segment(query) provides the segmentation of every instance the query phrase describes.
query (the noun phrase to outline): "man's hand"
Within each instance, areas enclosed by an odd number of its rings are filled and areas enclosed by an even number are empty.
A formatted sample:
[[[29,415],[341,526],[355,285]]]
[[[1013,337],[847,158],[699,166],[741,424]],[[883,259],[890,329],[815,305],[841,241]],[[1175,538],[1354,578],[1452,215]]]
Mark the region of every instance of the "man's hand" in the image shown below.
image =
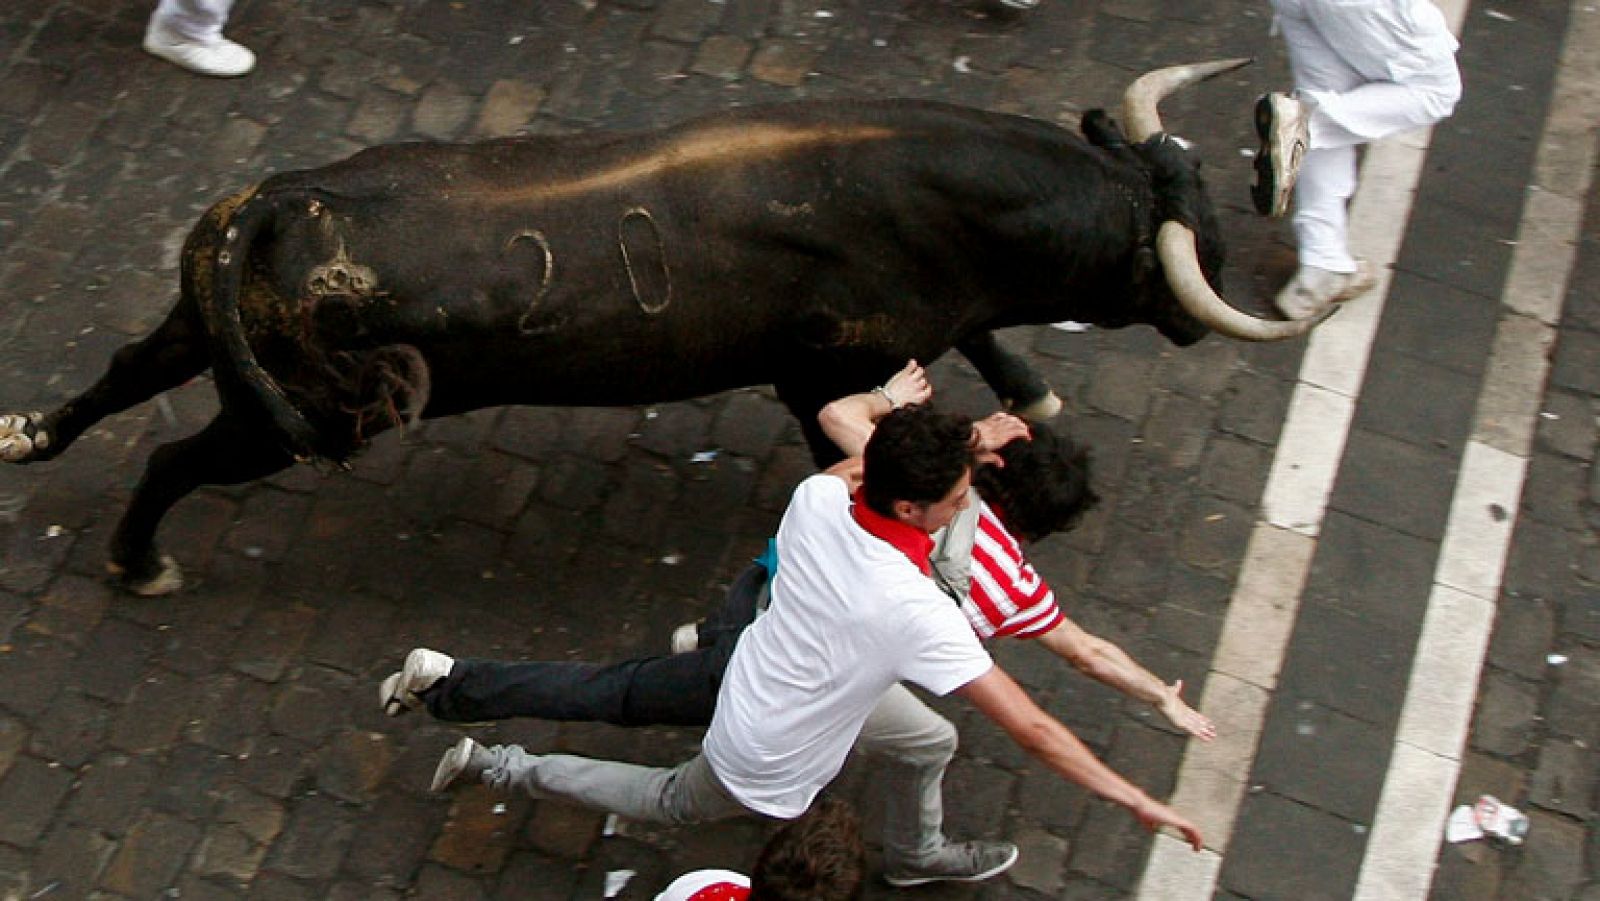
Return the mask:
[[[1143,801],[1132,808],[1132,812],[1145,828],[1153,833],[1164,827],[1170,827],[1180,832],[1196,853],[1202,851],[1204,846],[1203,839],[1198,827],[1166,805],[1146,797]]]
[[[1007,733],[1025,751],[1048,766],[1052,771],[1097,795],[1128,809],[1149,830],[1171,827],[1182,833],[1197,852],[1204,846],[1198,828],[1169,807],[1154,800],[1105,764],[1068,728],[1042,710],[998,664],[955,691]]]
[[[1215,724],[1207,717],[1192,708],[1180,698],[1185,683],[1180,679],[1169,685],[1164,686],[1161,699],[1155,706],[1173,725],[1204,741],[1210,741],[1216,737],[1217,731]]]
[[[933,395],[933,390],[927,379],[926,373],[922,366],[913,359],[908,361],[907,365],[888,380],[883,387],[894,407],[924,403]]]
[[[973,438],[974,448],[979,463],[991,463],[997,466],[1004,466],[1003,460],[997,452],[1013,440],[1030,438],[1029,428],[1026,422],[1015,416],[1001,411],[973,423]]]

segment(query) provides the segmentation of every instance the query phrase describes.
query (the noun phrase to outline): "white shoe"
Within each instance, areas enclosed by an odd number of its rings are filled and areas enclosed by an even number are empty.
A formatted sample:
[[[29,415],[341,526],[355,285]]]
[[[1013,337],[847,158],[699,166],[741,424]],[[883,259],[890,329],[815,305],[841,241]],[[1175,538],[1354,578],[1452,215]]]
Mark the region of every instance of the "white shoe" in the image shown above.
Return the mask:
[[[416,648],[409,652],[401,671],[393,673],[380,684],[380,702],[386,715],[394,717],[423,706],[423,701],[418,695],[449,675],[455,662],[447,655],[424,648]]]
[[[468,737],[462,737],[456,744],[445,752],[438,764],[429,789],[435,792],[442,791],[464,775],[476,778],[493,764],[494,759],[489,750]]]
[[[254,53],[244,46],[219,35],[216,39],[209,41],[192,40],[175,35],[152,22],[147,29],[142,48],[151,54],[195,73],[217,77],[235,77],[244,75],[254,68],[256,61]]]
[[[1303,264],[1294,276],[1275,298],[1275,305],[1286,318],[1297,320],[1315,317],[1335,303],[1347,300],[1364,293],[1374,287],[1376,278],[1367,260],[1357,260],[1355,272],[1337,272]]]
[[[675,655],[692,652],[699,649],[700,642],[697,622],[690,622],[679,625],[673,632],[670,639],[671,653]]]
[[[1275,92],[1262,96],[1258,101],[1255,112],[1255,124],[1261,143],[1254,164],[1256,179],[1252,186],[1252,198],[1258,213],[1279,218],[1287,213],[1299,169],[1309,145],[1309,125],[1310,111],[1304,102],[1288,94]]]

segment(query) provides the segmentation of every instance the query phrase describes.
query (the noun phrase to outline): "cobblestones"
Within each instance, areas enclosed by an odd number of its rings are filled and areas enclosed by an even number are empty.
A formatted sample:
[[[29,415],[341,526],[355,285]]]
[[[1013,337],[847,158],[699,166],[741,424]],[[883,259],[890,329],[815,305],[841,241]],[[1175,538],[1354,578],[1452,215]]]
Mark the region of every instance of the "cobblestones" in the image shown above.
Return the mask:
[[[475,134],[487,137],[507,136],[523,131],[536,115],[545,97],[544,90],[538,86],[514,79],[502,79],[492,84],[484,99],[474,130]]]
[[[136,600],[101,577],[108,535],[152,447],[193,431],[215,408],[205,380],[99,427],[61,461],[0,476],[0,896],[399,899],[597,897],[607,869],[636,870],[622,901],[645,898],[692,865],[752,865],[764,824],[603,829],[604,817],[551,802],[496,798],[475,787],[445,798],[424,792],[435,761],[457,732],[419,717],[388,721],[372,705],[373,686],[414,643],[494,656],[607,656],[658,650],[671,627],[695,614],[760,547],[811,461],[787,412],[761,389],[644,410],[503,410],[434,422],[406,440],[384,438],[347,474],[293,473],[186,498],[162,528],[190,580],[180,596]],[[88,385],[120,343],[153,327],[175,294],[177,249],[197,213],[220,196],[271,172],[331,162],[371,143],[663,125],[709,109],[800,97],[913,96],[970,103],[1070,123],[1090,105],[1113,104],[1130,73],[1150,63],[1263,50],[1266,24],[1257,4],[1048,1],[1020,16],[986,3],[593,0],[552,3],[256,0],[240,5],[229,33],[259,50],[261,68],[239,81],[195,79],[138,52],[147,1],[12,0],[0,14],[0,391],[5,411],[47,406]],[[1335,511],[1324,526],[1349,552],[1319,559],[1306,601],[1330,637],[1284,674],[1285,686],[1316,703],[1323,743],[1274,731],[1285,752],[1262,777],[1314,806],[1269,791],[1250,795],[1245,812],[1270,824],[1229,849],[1234,889],[1256,897],[1314,898],[1357,866],[1366,794],[1336,795],[1344,760],[1393,709],[1410,648],[1393,631],[1421,619],[1410,552],[1433,541],[1454,473],[1419,435],[1455,427],[1484,362],[1464,349],[1494,326],[1483,262],[1508,253],[1504,210],[1475,223],[1448,208],[1422,215],[1415,244],[1440,252],[1396,277],[1385,325],[1413,358],[1375,376],[1370,393],[1389,399],[1347,452],[1360,463],[1337,497],[1378,517]],[[1101,504],[1076,532],[1034,548],[1035,559],[1084,625],[1117,639],[1198,698],[1290,396],[1300,345],[1250,346],[1215,339],[1180,350],[1149,331],[1033,329],[1014,339],[1067,399],[1066,425],[1094,449]],[[1592,896],[1600,713],[1600,569],[1595,295],[1592,260],[1569,287],[1574,327],[1562,329],[1458,796],[1490,792],[1532,811],[1534,833],[1525,849],[1446,848],[1435,896],[1506,899]],[[1127,898],[1149,842],[1133,819],[1032,765],[1004,738],[952,703],[964,735],[949,794],[956,829],[1020,841],[1024,860],[1008,877],[938,898]],[[1168,117],[1207,148],[1207,174],[1232,246],[1229,299],[1257,311],[1292,263],[1277,225],[1244,215],[1250,99],[1287,73],[1270,54],[1261,68],[1173,102]],[[1182,746],[1142,705],[1127,705],[1031,648],[1005,649],[1003,660],[1092,746],[1159,795],[1170,787]],[[693,747],[693,733],[517,723],[488,727],[495,739],[665,763]],[[938,362],[934,377],[945,396],[990,403],[968,366]],[[840,792],[871,803],[870,776],[853,767]],[[1285,864],[1285,842],[1313,846],[1312,866]],[[1591,215],[1581,248],[1598,248]]]
[[[55,807],[64,798],[71,787],[72,771],[58,765],[45,763],[33,757],[24,756],[15,759],[0,784],[0,803],[8,814],[0,824],[0,841],[21,847],[34,847],[55,813]]]

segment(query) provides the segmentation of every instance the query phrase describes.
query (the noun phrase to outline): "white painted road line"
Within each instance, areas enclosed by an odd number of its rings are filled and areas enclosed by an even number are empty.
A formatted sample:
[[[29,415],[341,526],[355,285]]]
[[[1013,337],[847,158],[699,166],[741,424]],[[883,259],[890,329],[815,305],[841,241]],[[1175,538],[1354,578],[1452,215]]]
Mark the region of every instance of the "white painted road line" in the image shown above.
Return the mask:
[[[1201,702],[1202,712],[1233,727],[1209,744],[1189,741],[1172,798],[1178,809],[1206,819],[1209,852],[1198,856],[1184,843],[1164,834],[1156,836],[1136,897],[1150,901],[1185,901],[1212,898],[1257,749],[1270,691],[1274,689],[1285,656],[1327,504],[1366,371],[1368,359],[1431,136],[1431,129],[1369,146],[1349,218],[1353,249],[1383,275],[1378,286],[1311,333],[1262,500],[1263,520],[1257,524],[1243,562]],[[1438,0],[1453,32],[1459,32],[1467,0]],[[1223,707],[1240,699],[1239,685],[1227,675],[1258,688],[1262,696],[1242,711]]]
[[[1457,780],[1524,481],[1561,304],[1572,271],[1600,133],[1600,18],[1590,0],[1575,0],[1545,128],[1540,140],[1533,187],[1526,202],[1502,302],[1505,307],[1476,411],[1472,437],[1467,443],[1396,739],[1354,896],[1358,901],[1427,898],[1444,825]]]

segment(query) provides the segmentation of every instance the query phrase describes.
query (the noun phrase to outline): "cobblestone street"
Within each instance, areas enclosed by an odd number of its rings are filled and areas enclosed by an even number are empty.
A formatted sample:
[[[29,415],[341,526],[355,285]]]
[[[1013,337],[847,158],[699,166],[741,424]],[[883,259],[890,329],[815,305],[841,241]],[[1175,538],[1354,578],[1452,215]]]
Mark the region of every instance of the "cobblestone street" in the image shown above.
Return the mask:
[[[749,869],[771,826],[754,820],[676,828],[621,822],[556,802],[427,789],[436,761],[463,730],[419,716],[384,718],[376,686],[417,645],[464,657],[602,660],[663,651],[674,626],[702,615],[773,533],[793,487],[814,468],[797,424],[767,387],[648,408],[494,408],[381,436],[348,473],[301,466],[259,483],[197,491],[165,519],[159,540],[185,569],[185,589],[156,599],[123,594],[106,578],[107,542],[153,449],[203,427],[218,407],[209,376],[99,424],[58,460],[0,472],[0,899],[602,899],[609,873],[631,872],[617,899],[647,899],[690,868]],[[1301,392],[1307,341],[1251,345],[1215,337],[1179,350],[1154,331],[1023,327],[1002,332],[1066,401],[1062,421],[1094,450],[1100,504],[1077,529],[1029,551],[1074,620],[1122,645],[1233,732],[1241,802],[1210,832],[1208,898],[1293,900],[1354,897],[1386,847],[1384,787],[1414,748],[1403,708],[1429,697],[1409,681],[1435,621],[1453,500],[1470,494],[1479,446],[1527,467],[1494,511],[1511,544],[1481,608],[1492,633],[1480,672],[1469,648],[1451,687],[1477,685],[1465,747],[1427,756],[1458,774],[1451,806],[1490,793],[1530,814],[1527,843],[1438,845],[1428,898],[1600,900],[1600,189],[1594,144],[1600,136],[1600,12],[1590,0],[1475,3],[1461,17],[1464,102],[1418,149],[1421,164],[1364,375],[1359,372],[1318,525],[1300,529],[1306,570],[1281,663],[1254,681],[1216,662],[1231,642],[1258,531],[1276,520],[1264,500]],[[1225,57],[1255,56],[1256,64],[1172,97],[1161,108],[1168,128],[1198,144],[1228,243],[1227,298],[1259,316],[1296,264],[1290,228],[1251,210],[1252,102],[1289,81],[1265,0],[1046,0],[1026,13],[975,0],[238,0],[227,33],[258,53],[258,70],[234,81],[194,77],[139,49],[151,0],[7,0],[0,12],[0,413],[53,409],[98,379],[115,350],[158,325],[177,295],[179,248],[209,205],[270,173],[324,165],[374,143],[647,128],[734,106],[807,98],[919,97],[1029,115],[1070,128],[1150,67]],[[963,702],[938,700],[963,741],[945,787],[950,833],[1019,843],[1021,862],[989,883],[897,891],[873,879],[867,898],[998,899],[1180,898],[1146,878],[1154,841],[1132,817],[1047,773]],[[1162,719],[1023,642],[999,642],[995,657],[1111,765],[1158,797],[1215,807],[1181,736]],[[699,732],[518,721],[466,729],[474,738],[665,765],[694,753]],[[980,415],[997,403],[969,364],[953,353],[930,367],[943,406]],[[1492,411],[1505,373],[1526,374],[1527,441]],[[852,762],[838,790],[875,823],[879,805],[869,763]],[[1263,719],[1242,733],[1223,687],[1250,684]],[[1540,349],[1526,361],[1503,352],[1518,333]],[[1531,312],[1521,286],[1549,297]]]

